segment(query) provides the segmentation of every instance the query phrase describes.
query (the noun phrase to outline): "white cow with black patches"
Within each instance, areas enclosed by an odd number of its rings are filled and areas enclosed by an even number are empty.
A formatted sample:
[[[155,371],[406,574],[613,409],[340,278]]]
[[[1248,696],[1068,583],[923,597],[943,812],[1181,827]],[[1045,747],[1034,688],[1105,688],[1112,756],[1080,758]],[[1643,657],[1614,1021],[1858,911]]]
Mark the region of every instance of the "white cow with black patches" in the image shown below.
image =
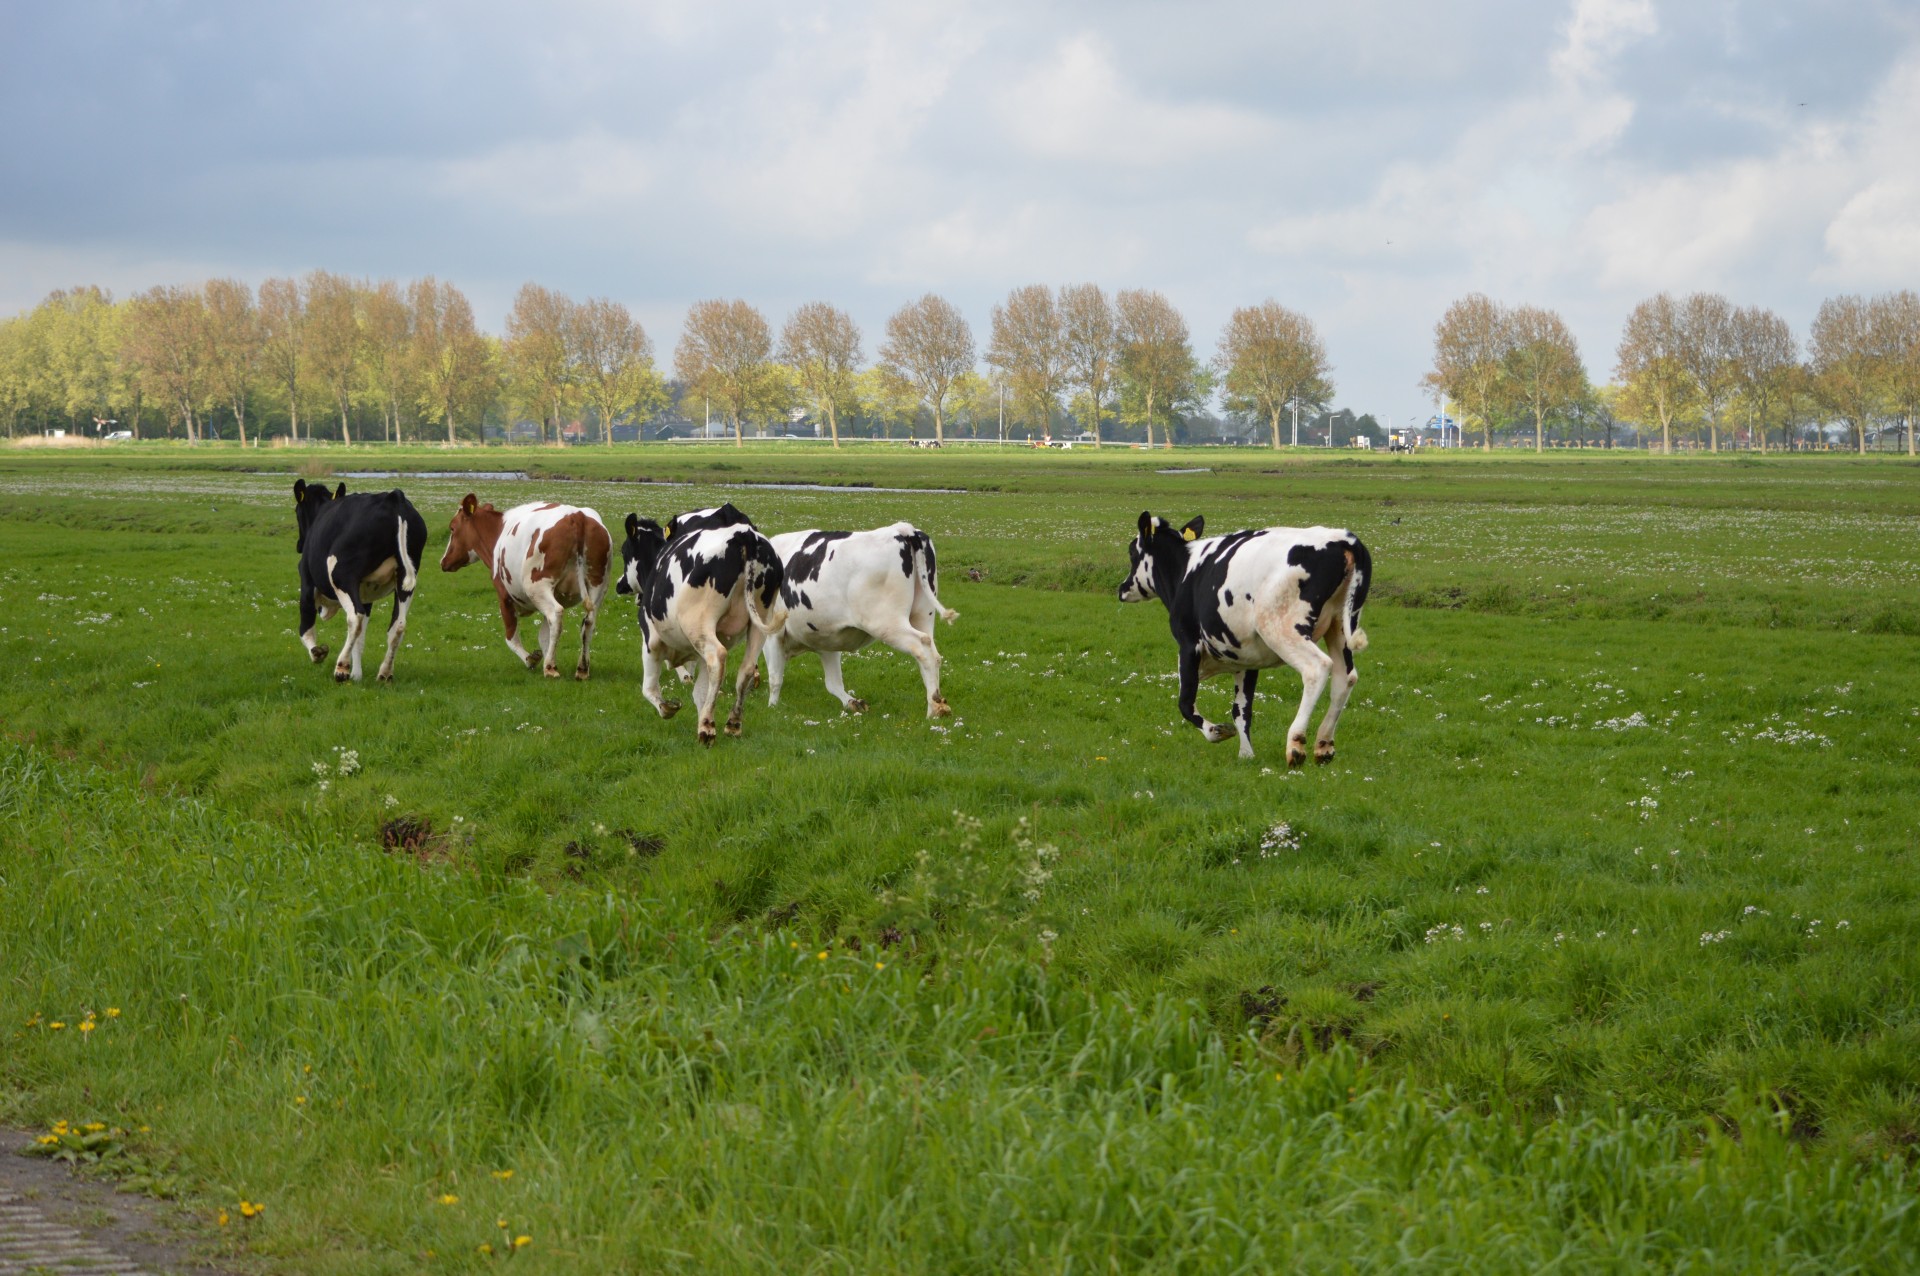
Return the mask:
[[[729,735],[740,735],[743,700],[763,643],[784,624],[784,605],[780,600],[781,564],[770,543],[747,520],[670,534],[652,520],[628,514],[623,552],[626,563],[616,591],[637,595],[639,621],[643,631],[643,695],[663,718],[671,718],[681,706],[661,696],[660,675],[665,666],[694,662],[697,670],[693,692],[699,714],[698,739],[709,746],[715,740],[714,707],[728,649],[744,636],[746,645],[735,688],[736,701],[725,728]]]
[[[953,712],[940,691],[941,657],[933,636],[935,617],[953,622],[959,614],[943,605],[937,595],[937,564],[932,538],[908,522],[866,531],[796,531],[770,538],[784,568],[782,595],[786,608],[786,623],[766,644],[770,704],[778,704],[789,656],[807,650],[820,654],[827,691],[849,712],[864,712],[867,703],[845,690],[840,657],[877,641],[913,658],[921,672],[929,718],[948,716]]]
[[[1241,758],[1252,758],[1251,721],[1258,670],[1286,663],[1303,678],[1302,700],[1288,733],[1288,764],[1297,767],[1306,761],[1306,729],[1313,708],[1331,680],[1330,704],[1317,732],[1314,755],[1322,764],[1333,759],[1335,727],[1357,681],[1353,656],[1368,646],[1360,617],[1372,577],[1370,554],[1357,536],[1347,530],[1323,527],[1250,530],[1200,540],[1205,520],[1197,517],[1180,529],[1146,511],[1130,548],[1131,570],[1118,591],[1122,603],[1158,596],[1167,609],[1178,652],[1180,713],[1213,743],[1238,735]],[[1236,679],[1232,727],[1207,721],[1196,709],[1197,685],[1203,679],[1230,672]],[[1335,675],[1336,652],[1344,667]]]

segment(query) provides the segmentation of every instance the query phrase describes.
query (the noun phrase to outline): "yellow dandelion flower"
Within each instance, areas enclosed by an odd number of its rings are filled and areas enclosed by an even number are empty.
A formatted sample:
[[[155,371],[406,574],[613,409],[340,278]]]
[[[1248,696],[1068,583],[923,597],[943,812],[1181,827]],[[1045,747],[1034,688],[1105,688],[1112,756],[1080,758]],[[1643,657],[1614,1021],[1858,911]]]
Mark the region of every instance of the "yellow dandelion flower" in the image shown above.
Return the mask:
[[[496,1219],[496,1227],[504,1232],[508,1229],[508,1222],[502,1217]]]
[[[219,1226],[224,1227],[228,1225],[230,1220],[228,1212],[223,1208],[217,1215],[217,1222]]]
[[[514,1174],[514,1170],[510,1169],[498,1170],[492,1172],[492,1176],[499,1180],[503,1181],[510,1180]]]
[[[883,971],[886,967],[886,963],[876,961],[875,968],[878,971]]]
[[[797,950],[800,946],[797,941],[790,941],[790,948]]]
[[[294,1101],[297,1106],[304,1106],[307,1101],[307,1097],[304,1095],[299,1095],[295,1097]]]
[[[56,1031],[65,1029],[66,1025],[63,1021],[53,1021],[48,1024],[49,1028]]]
[[[39,1145],[44,1146],[55,1144],[59,1142],[59,1135],[49,1133],[38,1137],[36,1141]]]
[[[478,1252],[483,1255],[491,1255],[493,1252],[493,1247],[490,1242],[482,1242],[477,1248]]]
[[[94,1021],[89,1019],[78,1025],[79,1031],[83,1033],[90,1033],[95,1029],[96,1025]]]
[[[116,1018],[120,1016],[121,1012],[119,1008],[115,1007],[109,1007],[105,1012],[105,1017],[110,1018]]]
[[[531,1235],[521,1235],[514,1238],[513,1245],[516,1250],[531,1244],[532,1240]]]
[[[99,1122],[87,1123],[82,1129],[88,1133],[94,1133],[107,1129],[106,1124]]]
[[[303,1074],[310,1074],[312,1071],[312,1066],[309,1064],[303,1066]]]
[[[456,1194],[446,1193],[441,1195],[438,1199],[439,1204],[446,1206],[451,1206],[457,1204],[460,1198]]]
[[[823,961],[828,959],[828,952],[822,950],[817,955],[817,960]]]

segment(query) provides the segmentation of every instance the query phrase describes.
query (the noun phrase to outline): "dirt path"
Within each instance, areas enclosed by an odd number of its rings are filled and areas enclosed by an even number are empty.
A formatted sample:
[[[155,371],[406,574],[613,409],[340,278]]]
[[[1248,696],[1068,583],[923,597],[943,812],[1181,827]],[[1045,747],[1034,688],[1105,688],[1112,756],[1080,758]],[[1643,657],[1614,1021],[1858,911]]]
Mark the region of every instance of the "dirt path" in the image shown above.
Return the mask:
[[[0,1276],[100,1273],[153,1276],[231,1271],[194,1257],[194,1247],[182,1231],[180,1211],[167,1203],[116,1192],[111,1185],[76,1178],[65,1165],[17,1154],[33,1140],[31,1134],[0,1129]]]

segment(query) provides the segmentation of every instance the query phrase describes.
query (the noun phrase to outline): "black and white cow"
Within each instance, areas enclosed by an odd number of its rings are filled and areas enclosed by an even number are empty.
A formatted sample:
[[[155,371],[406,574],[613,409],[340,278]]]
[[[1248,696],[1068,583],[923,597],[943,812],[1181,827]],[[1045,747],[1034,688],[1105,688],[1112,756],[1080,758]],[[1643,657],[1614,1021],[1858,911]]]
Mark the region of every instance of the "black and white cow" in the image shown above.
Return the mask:
[[[728,649],[745,634],[746,646],[735,688],[736,700],[725,729],[730,736],[740,734],[743,699],[764,641],[783,626],[785,609],[780,597],[782,566],[770,543],[741,515],[729,523],[731,505],[673,519],[668,530],[630,513],[625,521],[624,568],[616,591],[636,595],[643,636],[643,694],[663,718],[671,718],[681,705],[662,698],[659,683],[663,666],[699,661],[693,693],[699,714],[698,739],[709,746],[716,737],[713,711]]]
[[[868,531],[797,531],[770,538],[786,572],[781,594],[787,609],[785,625],[766,643],[770,704],[778,704],[789,656],[802,650],[819,652],[828,692],[849,712],[864,712],[867,703],[847,693],[842,680],[841,655],[878,641],[913,658],[919,667],[927,697],[927,717],[946,717],[952,711],[940,691],[941,658],[933,637],[935,616],[952,623],[958,616],[937,598],[937,563],[932,539],[908,522]]]
[[[1322,527],[1249,530],[1199,540],[1205,521],[1198,516],[1180,529],[1145,511],[1129,549],[1132,569],[1118,591],[1122,603],[1158,596],[1165,605],[1178,650],[1179,712],[1213,743],[1238,734],[1241,758],[1252,758],[1251,725],[1257,671],[1285,663],[1303,676],[1302,700],[1288,733],[1288,765],[1298,767],[1306,760],[1306,732],[1311,711],[1332,677],[1330,703],[1316,736],[1315,759],[1323,763],[1333,759],[1335,727],[1357,681],[1353,656],[1368,646],[1360,617],[1370,584],[1371,557],[1359,538],[1347,530]],[[1196,711],[1197,682],[1224,673],[1235,674],[1234,727],[1211,723]],[[1335,652],[1345,667],[1333,677]]]
[[[342,610],[347,616],[347,633],[333,672],[337,683],[362,677],[362,653],[371,617],[370,603],[391,593],[396,598],[385,653],[376,678],[389,682],[426,545],[426,523],[401,491],[347,495],[344,483],[335,491],[297,479],[294,487],[300,584],[300,639],[315,664],[323,661],[329,649],[315,640],[316,610],[322,619]]]

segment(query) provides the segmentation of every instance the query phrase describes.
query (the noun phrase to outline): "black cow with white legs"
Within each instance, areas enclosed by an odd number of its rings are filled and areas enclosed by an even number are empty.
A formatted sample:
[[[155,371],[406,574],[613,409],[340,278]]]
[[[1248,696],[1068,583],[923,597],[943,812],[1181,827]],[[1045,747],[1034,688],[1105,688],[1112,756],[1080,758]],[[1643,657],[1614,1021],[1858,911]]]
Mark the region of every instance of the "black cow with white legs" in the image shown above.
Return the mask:
[[[1178,652],[1179,712],[1213,743],[1238,735],[1241,758],[1253,758],[1250,727],[1258,670],[1286,663],[1303,676],[1302,700],[1288,733],[1288,765],[1296,768],[1306,761],[1306,729],[1313,708],[1331,679],[1330,702],[1317,734],[1313,756],[1321,763],[1333,760],[1336,725],[1357,681],[1353,656],[1368,646],[1360,617],[1370,585],[1371,557],[1359,538],[1347,530],[1322,527],[1248,530],[1201,540],[1205,519],[1197,517],[1181,528],[1143,511],[1130,549],[1131,569],[1118,591],[1122,603],[1158,596],[1167,609]],[[1236,679],[1232,727],[1207,721],[1195,708],[1199,680],[1229,673]]]
[[[625,522],[624,569],[616,591],[636,595],[643,638],[643,695],[663,718],[671,718],[681,705],[660,695],[662,667],[697,662],[693,694],[699,714],[697,737],[708,746],[715,740],[714,707],[729,648],[744,637],[746,645],[735,688],[736,701],[725,728],[729,735],[740,735],[743,700],[763,643],[784,624],[785,608],[780,597],[782,566],[769,541],[743,516],[729,523],[723,508],[675,518],[665,530],[657,522],[629,514]]]
[[[396,598],[384,656],[376,677],[381,681],[390,681],[427,540],[426,523],[401,490],[348,495],[344,483],[335,491],[297,479],[294,488],[300,587],[300,639],[314,664],[322,663],[329,649],[315,640],[315,623],[339,611],[347,616],[347,632],[333,671],[337,683],[362,678],[362,654],[370,622],[372,603],[390,594]]]
[[[827,691],[849,712],[864,712],[866,703],[847,692],[842,679],[841,656],[877,641],[909,656],[918,664],[926,695],[927,717],[944,717],[952,712],[940,688],[941,657],[933,636],[936,616],[952,623],[958,614],[942,604],[937,594],[937,564],[932,538],[912,524],[903,522],[868,531],[798,531],[770,538],[786,572],[781,594],[788,610],[784,627],[765,644],[770,704],[778,704],[789,656],[805,650],[820,654]]]

